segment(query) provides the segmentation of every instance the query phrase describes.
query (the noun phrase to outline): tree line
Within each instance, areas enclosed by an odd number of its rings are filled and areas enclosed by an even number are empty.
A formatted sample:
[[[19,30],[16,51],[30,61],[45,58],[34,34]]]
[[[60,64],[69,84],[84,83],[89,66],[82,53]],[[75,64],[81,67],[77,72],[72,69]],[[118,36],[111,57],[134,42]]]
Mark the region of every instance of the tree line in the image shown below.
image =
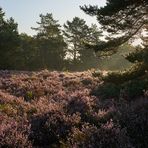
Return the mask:
[[[0,7],[0,57],[1,55],[0,64],[0,69],[31,70],[49,69],[50,70],[85,70],[96,66],[98,61],[94,51],[90,49],[86,49],[84,43],[86,42],[92,43],[96,43],[96,44],[100,41],[99,36],[100,38],[102,32],[99,30],[95,24],[88,26],[85,21],[85,20],[78,17],[74,17],[72,21],[68,21],[64,24],[62,28],[58,21],[54,19],[52,13],[47,13],[46,15],[40,14],[40,22],[37,22],[38,27],[32,27],[32,29],[36,31],[36,35],[30,36],[25,33],[19,34],[18,29],[18,25],[13,18],[5,19],[5,14]]]

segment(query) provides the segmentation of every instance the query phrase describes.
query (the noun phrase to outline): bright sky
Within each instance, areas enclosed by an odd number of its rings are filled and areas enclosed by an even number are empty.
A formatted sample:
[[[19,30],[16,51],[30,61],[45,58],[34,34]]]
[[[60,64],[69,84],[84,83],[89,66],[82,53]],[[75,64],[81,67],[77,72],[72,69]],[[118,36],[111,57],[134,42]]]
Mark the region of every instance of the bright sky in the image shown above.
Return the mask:
[[[13,17],[18,24],[19,32],[24,32],[30,35],[36,34],[35,33],[32,29],[31,31],[31,27],[37,27],[36,22],[39,21],[39,14],[41,14],[52,13],[54,18],[55,19],[60,21],[58,22],[62,25],[68,20],[72,21],[73,17],[77,16],[81,18],[85,19],[88,24],[95,23],[97,23],[95,18],[93,18],[87,15],[81,10],[80,10],[79,6],[83,6],[85,4],[89,5],[89,4],[93,5],[104,6],[106,1],[107,0],[0,0],[0,6],[6,14],[6,18]]]

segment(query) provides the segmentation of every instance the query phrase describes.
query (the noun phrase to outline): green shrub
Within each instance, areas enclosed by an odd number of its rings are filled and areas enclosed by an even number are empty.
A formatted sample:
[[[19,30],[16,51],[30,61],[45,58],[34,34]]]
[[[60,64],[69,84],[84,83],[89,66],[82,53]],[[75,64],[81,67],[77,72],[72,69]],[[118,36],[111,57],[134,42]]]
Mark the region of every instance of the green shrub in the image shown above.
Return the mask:
[[[120,92],[120,86],[112,83],[104,83],[101,85],[96,89],[91,92],[91,94],[92,94],[96,96],[101,97],[103,99],[115,98],[119,98]]]
[[[34,99],[34,95],[32,91],[27,91],[24,97],[25,101],[32,101],[30,100]]]
[[[104,81],[107,82],[117,84],[122,84],[129,81],[133,81],[133,80],[137,79],[137,80],[141,78],[142,76],[147,77],[148,75],[145,70],[145,68],[144,70],[145,66],[141,66],[141,64],[136,64],[134,65],[130,68],[123,71],[112,72],[108,73],[108,75],[104,77],[103,78]]]
[[[37,113],[37,109],[36,108],[32,108],[27,111],[28,116],[32,116],[33,114]]]
[[[138,79],[140,80],[135,80],[127,82],[122,85],[124,92],[128,98],[133,99],[137,97],[145,95],[144,94],[144,90],[147,90],[148,86],[148,80],[145,79],[143,80]]]

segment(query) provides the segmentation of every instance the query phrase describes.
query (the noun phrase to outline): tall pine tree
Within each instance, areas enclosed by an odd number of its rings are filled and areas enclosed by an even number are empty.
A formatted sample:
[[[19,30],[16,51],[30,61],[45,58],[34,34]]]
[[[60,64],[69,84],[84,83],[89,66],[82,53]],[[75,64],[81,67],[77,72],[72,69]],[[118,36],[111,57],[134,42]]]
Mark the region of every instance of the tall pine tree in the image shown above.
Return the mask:
[[[38,22],[36,23],[40,26],[36,28],[31,28],[34,29],[36,32],[37,30],[37,35],[35,37],[37,41],[37,46],[39,53],[39,57],[40,61],[39,61],[41,69],[42,68],[55,69],[57,70],[62,69],[66,52],[65,51],[66,44],[65,43],[62,35],[61,34],[60,25],[59,25],[57,20],[54,20],[54,19],[51,13],[47,13],[46,15],[41,14],[40,17],[40,22]]]
[[[86,24],[85,20],[78,17],[74,17],[72,21],[67,21],[64,25],[64,29],[63,34],[64,32],[65,39],[68,45],[67,53],[70,58],[72,62],[72,67],[75,67],[75,69],[78,69],[78,66],[80,70],[82,70],[87,69],[97,65],[97,59],[93,50],[85,48],[84,43],[87,42],[91,43],[93,42],[98,43],[100,40],[101,33],[98,29],[96,25],[92,24],[92,26],[90,27]]]

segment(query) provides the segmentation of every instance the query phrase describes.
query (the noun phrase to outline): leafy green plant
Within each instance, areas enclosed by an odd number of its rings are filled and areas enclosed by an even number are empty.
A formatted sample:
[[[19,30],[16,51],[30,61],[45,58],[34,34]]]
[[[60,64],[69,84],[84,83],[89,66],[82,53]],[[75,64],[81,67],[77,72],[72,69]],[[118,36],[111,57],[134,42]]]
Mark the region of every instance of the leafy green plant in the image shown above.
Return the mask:
[[[34,95],[32,91],[27,91],[24,97],[25,101],[32,101],[30,100],[34,99]]]

